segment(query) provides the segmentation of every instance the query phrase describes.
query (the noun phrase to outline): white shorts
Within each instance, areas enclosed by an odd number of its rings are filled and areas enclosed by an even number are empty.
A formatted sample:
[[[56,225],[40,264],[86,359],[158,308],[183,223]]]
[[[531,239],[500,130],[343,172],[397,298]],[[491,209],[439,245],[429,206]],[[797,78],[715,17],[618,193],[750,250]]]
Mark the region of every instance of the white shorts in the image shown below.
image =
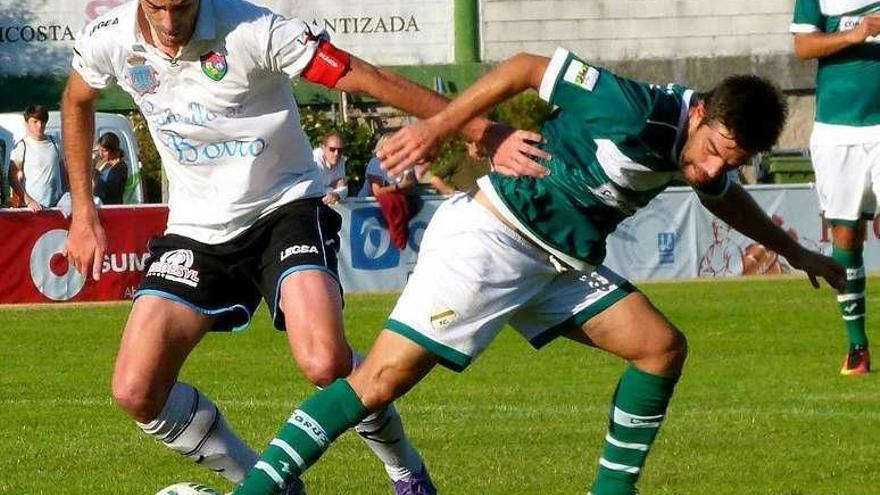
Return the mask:
[[[876,213],[878,195],[880,195],[880,142],[848,145],[811,144],[810,148],[813,165],[816,175],[816,182],[820,206],[826,218],[833,220],[856,221],[860,219],[872,219]]]
[[[591,274],[575,271],[559,271],[547,253],[530,243],[468,195],[461,193],[447,200],[435,213],[424,235],[417,264],[385,327],[408,338],[439,357],[441,364],[457,371],[465,369],[489,344],[508,322],[535,347],[539,348],[559,336],[580,326],[636,289],[626,280],[605,267],[600,267]]]

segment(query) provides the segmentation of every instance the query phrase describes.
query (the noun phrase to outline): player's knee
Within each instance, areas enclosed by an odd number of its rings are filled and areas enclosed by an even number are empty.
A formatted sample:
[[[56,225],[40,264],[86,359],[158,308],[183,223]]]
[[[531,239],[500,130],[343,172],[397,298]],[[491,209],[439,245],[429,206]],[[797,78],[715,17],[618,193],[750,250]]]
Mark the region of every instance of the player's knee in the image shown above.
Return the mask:
[[[298,363],[306,379],[315,386],[321,387],[325,387],[333,383],[336,379],[345,377],[349,372],[351,367],[349,362],[332,354],[325,354],[317,353]]]
[[[687,339],[683,332],[674,327],[670,326],[658,345],[655,350],[654,356],[660,366],[667,372],[671,374],[679,374],[682,370],[687,357],[688,349],[688,344]]]
[[[387,406],[403,395],[411,388],[412,384],[403,377],[407,375],[392,367],[382,367],[365,373],[360,372],[360,368],[351,375],[350,381],[358,393],[364,406],[370,411],[376,411]]]
[[[133,379],[128,379],[114,375],[111,387],[112,395],[115,403],[134,419],[142,423],[146,423],[156,418],[161,411],[164,404],[164,399],[157,394],[151,391],[149,386]]]

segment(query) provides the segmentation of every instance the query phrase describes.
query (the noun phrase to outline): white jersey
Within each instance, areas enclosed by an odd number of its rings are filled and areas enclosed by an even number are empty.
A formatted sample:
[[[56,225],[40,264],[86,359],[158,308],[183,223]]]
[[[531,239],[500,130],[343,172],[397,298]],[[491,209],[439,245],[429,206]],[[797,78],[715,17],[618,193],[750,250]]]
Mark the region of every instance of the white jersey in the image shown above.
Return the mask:
[[[313,150],[313,160],[322,176],[322,183],[324,186],[324,193],[332,192],[335,188],[333,186],[338,180],[345,180],[345,164],[348,157],[341,156],[337,165],[332,167],[325,161],[323,151],[321,146]]]
[[[247,229],[258,218],[295,199],[322,196],[323,185],[312,160],[310,143],[303,132],[290,81],[305,71],[326,33],[300,20],[287,19],[267,9],[241,0],[201,0],[194,33],[188,45],[173,59],[146,43],[137,26],[138,1],[127,2],[89,23],[77,37],[72,66],[92,88],[103,89],[115,83],[131,95],[146,118],[169,179],[169,215],[166,233],[183,235],[204,243],[215,244],[230,240]]]
[[[63,193],[59,149],[51,137],[39,141],[27,136],[17,142],[10,156],[10,160],[22,166],[25,180],[25,190],[32,198],[44,207],[54,207]]]

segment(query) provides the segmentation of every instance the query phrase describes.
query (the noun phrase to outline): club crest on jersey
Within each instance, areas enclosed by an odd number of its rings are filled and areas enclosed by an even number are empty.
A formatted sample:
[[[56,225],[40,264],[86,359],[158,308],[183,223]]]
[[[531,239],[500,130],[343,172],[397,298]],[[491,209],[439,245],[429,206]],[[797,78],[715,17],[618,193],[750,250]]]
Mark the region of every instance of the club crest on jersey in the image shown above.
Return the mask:
[[[228,63],[225,56],[212,50],[200,56],[201,67],[205,75],[215,81],[220,81],[227,74],[228,68]]]
[[[446,328],[453,323],[458,319],[458,315],[455,311],[451,309],[447,309],[431,316],[430,319],[431,326],[436,330],[442,330]]]
[[[569,65],[564,75],[563,79],[568,82],[578,86],[588,91],[593,91],[598,80],[600,72],[596,69],[583,63],[578,60],[573,60]]]
[[[146,59],[143,56],[135,55],[128,58],[125,79],[130,86],[138,95],[143,96],[147,94],[155,93],[159,86],[158,73],[155,68],[146,63]]]

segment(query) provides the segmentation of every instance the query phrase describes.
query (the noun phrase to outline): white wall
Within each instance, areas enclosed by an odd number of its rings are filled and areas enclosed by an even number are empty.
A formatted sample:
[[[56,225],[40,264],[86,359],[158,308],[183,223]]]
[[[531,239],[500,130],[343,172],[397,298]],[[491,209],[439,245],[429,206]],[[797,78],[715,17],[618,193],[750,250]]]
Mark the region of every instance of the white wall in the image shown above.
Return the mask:
[[[788,29],[795,0],[492,0],[482,0],[483,56],[486,61],[501,60],[520,51],[549,55],[558,44],[593,60],[670,59],[737,56],[759,56],[791,53],[791,38]]]

